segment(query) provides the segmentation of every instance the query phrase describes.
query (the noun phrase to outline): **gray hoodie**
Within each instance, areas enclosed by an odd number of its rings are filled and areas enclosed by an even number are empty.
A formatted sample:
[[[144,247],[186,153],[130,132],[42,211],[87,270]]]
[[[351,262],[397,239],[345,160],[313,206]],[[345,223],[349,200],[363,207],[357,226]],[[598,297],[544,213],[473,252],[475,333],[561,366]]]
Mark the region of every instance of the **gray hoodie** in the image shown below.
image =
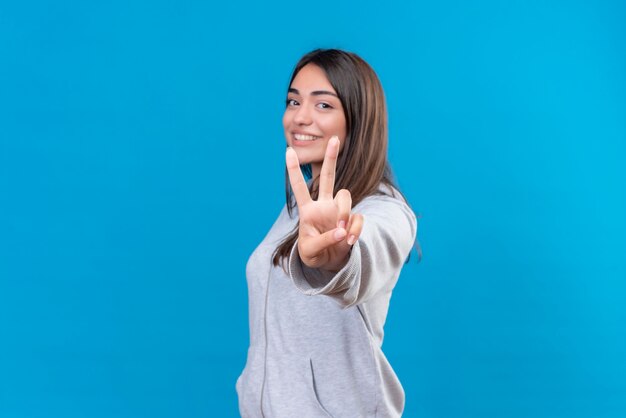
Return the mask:
[[[382,185],[379,189],[388,194],[368,196],[353,208],[353,212],[365,215],[361,236],[353,246],[348,263],[338,273],[309,268],[300,261],[296,241],[288,260],[288,276],[280,266],[273,266],[271,260],[276,247],[298,223],[297,206],[290,217],[285,206],[265,238],[252,254],[246,267],[249,296],[250,345],[245,367],[236,384],[241,415],[245,418],[301,418],[400,417],[404,407],[404,390],[382,351],[383,330],[392,290],[416,238],[417,222],[414,214],[399,194]]]

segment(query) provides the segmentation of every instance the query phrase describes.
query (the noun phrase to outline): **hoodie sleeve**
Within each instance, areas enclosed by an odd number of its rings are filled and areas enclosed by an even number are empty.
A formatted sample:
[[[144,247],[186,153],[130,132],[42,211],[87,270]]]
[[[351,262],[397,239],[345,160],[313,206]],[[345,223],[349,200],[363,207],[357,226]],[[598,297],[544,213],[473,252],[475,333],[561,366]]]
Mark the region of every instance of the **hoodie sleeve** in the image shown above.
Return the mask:
[[[302,263],[298,251],[298,241],[293,245],[289,258],[289,275],[298,289],[308,295],[326,295],[335,299],[345,308],[364,302],[381,291],[391,291],[395,285],[401,270],[415,241],[417,232],[417,221],[413,212],[403,200],[394,197],[393,196],[369,196],[354,208],[355,212],[363,214],[364,222],[360,237],[352,247],[349,259],[344,267],[337,273],[315,268],[311,268]]]

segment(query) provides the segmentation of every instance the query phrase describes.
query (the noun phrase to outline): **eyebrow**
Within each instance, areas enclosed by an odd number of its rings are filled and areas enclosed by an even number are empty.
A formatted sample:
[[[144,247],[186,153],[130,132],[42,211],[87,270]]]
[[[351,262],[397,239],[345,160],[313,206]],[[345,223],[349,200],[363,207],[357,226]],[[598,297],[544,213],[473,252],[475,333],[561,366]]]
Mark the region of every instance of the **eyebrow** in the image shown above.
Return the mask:
[[[334,93],[330,91],[322,90],[317,90],[310,93],[313,96],[326,95],[330,95],[338,98],[338,96]],[[298,90],[294,88],[289,88],[288,91],[289,93],[300,94]]]

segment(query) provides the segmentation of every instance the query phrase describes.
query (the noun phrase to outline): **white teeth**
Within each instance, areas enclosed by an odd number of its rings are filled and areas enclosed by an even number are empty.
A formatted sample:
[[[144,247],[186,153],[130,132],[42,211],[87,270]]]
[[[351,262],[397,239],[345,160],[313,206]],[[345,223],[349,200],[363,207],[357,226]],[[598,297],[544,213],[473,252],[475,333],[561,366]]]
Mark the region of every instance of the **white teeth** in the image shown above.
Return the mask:
[[[294,134],[295,139],[302,141],[311,141],[317,139],[321,138],[320,137],[307,135],[298,134]]]

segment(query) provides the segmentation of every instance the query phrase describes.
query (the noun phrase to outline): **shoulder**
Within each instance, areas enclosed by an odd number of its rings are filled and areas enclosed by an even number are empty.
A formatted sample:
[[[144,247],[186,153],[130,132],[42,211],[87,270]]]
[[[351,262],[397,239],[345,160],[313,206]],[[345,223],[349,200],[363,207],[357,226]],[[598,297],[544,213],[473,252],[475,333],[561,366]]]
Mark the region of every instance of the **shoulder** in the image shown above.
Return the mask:
[[[408,219],[412,224],[416,223],[416,218],[415,214],[410,206],[399,190],[394,187],[386,185],[381,183],[376,193],[366,197],[354,207],[355,212],[364,214],[364,216],[370,215],[380,218],[384,218],[390,221],[397,220],[400,218]]]
[[[392,204],[404,206],[410,209],[408,203],[399,190],[392,186],[381,183],[375,193],[372,194],[364,198],[357,206],[377,206],[387,204]]]
[[[405,203],[407,203],[401,192],[396,188],[392,186],[388,185],[384,183],[380,183],[378,189],[379,196],[380,195],[386,196],[388,197],[399,200]]]

